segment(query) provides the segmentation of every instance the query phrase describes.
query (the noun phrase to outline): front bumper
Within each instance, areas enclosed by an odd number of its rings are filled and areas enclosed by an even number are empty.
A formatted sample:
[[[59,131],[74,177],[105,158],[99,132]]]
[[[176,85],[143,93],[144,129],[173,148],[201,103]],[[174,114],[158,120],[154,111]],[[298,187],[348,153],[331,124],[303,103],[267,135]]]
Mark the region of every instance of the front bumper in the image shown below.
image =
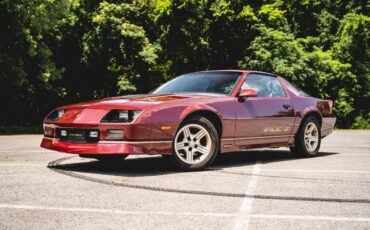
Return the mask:
[[[56,138],[44,137],[41,144],[41,147],[53,150],[67,153],[78,154],[171,154],[172,150],[172,140],[164,140],[142,141],[100,141],[96,143],[75,143],[62,141]]]

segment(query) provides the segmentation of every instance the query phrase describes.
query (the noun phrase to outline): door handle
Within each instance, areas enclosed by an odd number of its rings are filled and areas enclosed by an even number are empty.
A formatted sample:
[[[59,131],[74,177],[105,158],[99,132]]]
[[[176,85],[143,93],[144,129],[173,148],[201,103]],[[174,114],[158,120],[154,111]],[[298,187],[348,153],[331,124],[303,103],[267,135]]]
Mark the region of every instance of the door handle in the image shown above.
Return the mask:
[[[283,107],[286,109],[288,109],[292,106],[289,104],[283,104]]]

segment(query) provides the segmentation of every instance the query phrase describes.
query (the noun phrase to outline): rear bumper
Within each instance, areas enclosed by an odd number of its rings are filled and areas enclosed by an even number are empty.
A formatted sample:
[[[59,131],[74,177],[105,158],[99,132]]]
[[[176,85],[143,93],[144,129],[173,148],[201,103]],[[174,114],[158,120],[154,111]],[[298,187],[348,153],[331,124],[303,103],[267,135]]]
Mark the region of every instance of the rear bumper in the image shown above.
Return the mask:
[[[334,117],[323,117],[322,119],[321,136],[324,137],[328,135],[333,132],[334,126],[335,126],[336,118]]]
[[[321,130],[321,137],[323,138],[327,136],[333,132],[333,128],[329,128]]]
[[[96,143],[73,143],[69,142],[61,141],[55,138],[44,137],[41,143],[41,147],[53,150],[67,153],[78,154],[171,154],[172,150],[172,140],[148,141],[100,141]]]

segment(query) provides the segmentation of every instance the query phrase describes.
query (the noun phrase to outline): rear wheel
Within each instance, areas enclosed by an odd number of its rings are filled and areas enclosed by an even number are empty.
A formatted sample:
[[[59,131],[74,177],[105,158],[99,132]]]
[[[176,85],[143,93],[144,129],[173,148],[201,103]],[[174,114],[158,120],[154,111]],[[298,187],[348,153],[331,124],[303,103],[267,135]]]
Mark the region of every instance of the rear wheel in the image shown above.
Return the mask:
[[[204,117],[194,116],[185,121],[178,131],[173,142],[173,150],[172,159],[175,165],[180,169],[190,171],[199,170],[204,168],[213,162],[217,155],[219,148],[219,139],[218,134],[216,129],[210,121]]]
[[[314,117],[307,117],[303,122],[295,137],[295,146],[290,148],[290,150],[294,153],[306,156],[307,157],[312,157],[316,156],[320,148],[321,140],[320,126],[318,120]]]

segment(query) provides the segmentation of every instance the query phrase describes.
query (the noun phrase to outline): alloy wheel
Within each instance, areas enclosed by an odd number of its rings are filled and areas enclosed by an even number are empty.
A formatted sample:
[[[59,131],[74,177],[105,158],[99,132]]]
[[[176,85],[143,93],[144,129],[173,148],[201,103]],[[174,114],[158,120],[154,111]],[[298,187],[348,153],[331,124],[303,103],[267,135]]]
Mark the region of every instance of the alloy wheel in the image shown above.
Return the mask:
[[[311,122],[309,122],[306,127],[304,134],[304,143],[306,148],[308,152],[314,152],[316,149],[318,145],[319,141],[319,134],[318,129],[315,123]]]
[[[205,160],[211,151],[212,144],[212,140],[209,133],[203,126],[196,124],[188,124],[181,128],[178,132],[175,138],[174,148],[177,155],[182,161],[188,164],[196,164],[201,162]]]

